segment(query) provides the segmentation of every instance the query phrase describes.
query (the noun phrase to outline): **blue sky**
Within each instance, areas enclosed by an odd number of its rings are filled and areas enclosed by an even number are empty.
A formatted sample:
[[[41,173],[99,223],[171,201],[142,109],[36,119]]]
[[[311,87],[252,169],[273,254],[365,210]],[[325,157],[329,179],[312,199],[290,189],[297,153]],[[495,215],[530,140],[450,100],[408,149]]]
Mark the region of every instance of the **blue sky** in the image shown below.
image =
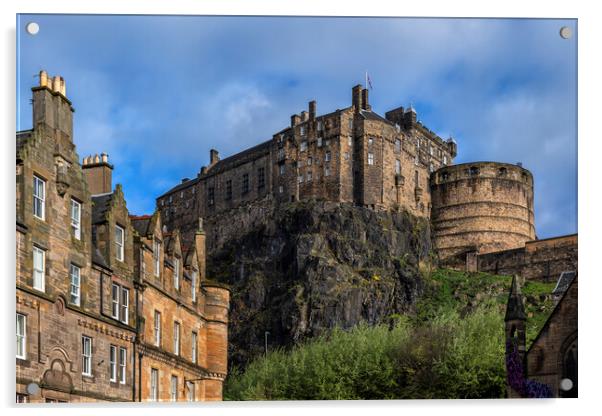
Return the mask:
[[[31,129],[30,87],[37,83],[35,76],[41,68],[66,78],[67,94],[74,104],[74,139],[80,157],[106,151],[115,167],[114,182],[123,184],[129,210],[134,214],[152,213],[157,197],[186,177],[192,178],[208,160],[209,148],[217,148],[223,158],[265,140],[289,124],[291,114],[306,110],[308,100],[316,99],[319,114],[350,106],[352,85],[364,82],[364,71],[369,71],[373,86],[370,99],[374,111],[382,114],[391,109],[412,102],[421,121],[445,139],[451,135],[458,141],[457,163],[484,160],[519,163],[534,173],[536,230],[539,238],[577,232],[577,217],[576,36],[566,41],[558,35],[561,25],[577,31],[576,20],[344,18],[42,15],[21,15],[18,20],[17,129]],[[41,30],[35,37],[25,33],[24,27],[28,21],[38,22]]]

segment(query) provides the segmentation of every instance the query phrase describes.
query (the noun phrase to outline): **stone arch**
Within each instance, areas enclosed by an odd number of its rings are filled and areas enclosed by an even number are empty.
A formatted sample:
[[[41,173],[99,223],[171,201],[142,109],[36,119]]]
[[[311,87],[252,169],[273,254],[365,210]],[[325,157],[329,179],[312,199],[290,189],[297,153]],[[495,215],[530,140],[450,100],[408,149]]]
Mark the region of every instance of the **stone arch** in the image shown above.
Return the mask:
[[[578,342],[577,332],[576,330],[565,338],[558,354],[557,365],[558,384],[560,387],[560,381],[568,377],[573,383],[573,388],[568,391],[559,390],[559,396],[562,397],[576,398],[578,395]]]
[[[71,392],[73,389],[72,379],[66,370],[66,366],[62,359],[56,358],[51,361],[49,369],[44,372],[42,379],[42,384],[44,388],[67,392]]]

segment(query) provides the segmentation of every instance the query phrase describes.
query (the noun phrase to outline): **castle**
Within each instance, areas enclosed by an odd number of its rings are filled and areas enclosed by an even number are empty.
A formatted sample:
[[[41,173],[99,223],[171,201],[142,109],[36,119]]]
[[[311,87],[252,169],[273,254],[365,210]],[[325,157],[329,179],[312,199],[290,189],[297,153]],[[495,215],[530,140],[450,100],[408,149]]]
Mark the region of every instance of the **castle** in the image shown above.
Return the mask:
[[[159,213],[137,217],[129,214],[121,186],[112,187],[112,167],[106,154],[86,157],[81,165],[73,139],[72,105],[66,95],[65,81],[60,77],[51,78],[42,70],[39,85],[33,88],[33,129],[16,133],[16,337],[16,402],[163,401],[221,400],[223,383],[227,372],[227,332],[229,305],[229,289],[206,278],[205,269],[205,235],[201,222],[196,224],[193,241],[183,242],[177,229],[166,232]]]
[[[351,106],[318,116],[316,101],[309,102],[307,111],[292,115],[290,125],[272,136],[269,140],[220,161],[218,150],[210,150],[210,164],[201,168],[195,179],[184,178],[181,183],[157,198],[157,205],[167,229],[180,229],[185,236],[193,236],[196,217],[207,218],[208,247],[212,247],[223,232],[217,219],[236,208],[256,204],[277,204],[310,199],[352,204],[377,209],[405,210],[414,215],[431,219],[436,250],[443,262],[461,268],[476,255],[523,247],[526,242],[535,240],[533,197],[533,178],[530,172],[519,165],[493,162],[481,162],[453,165],[458,149],[454,139],[443,140],[420,122],[414,109],[400,107],[387,112],[384,118],[371,110],[368,90],[359,85],[352,88]]]

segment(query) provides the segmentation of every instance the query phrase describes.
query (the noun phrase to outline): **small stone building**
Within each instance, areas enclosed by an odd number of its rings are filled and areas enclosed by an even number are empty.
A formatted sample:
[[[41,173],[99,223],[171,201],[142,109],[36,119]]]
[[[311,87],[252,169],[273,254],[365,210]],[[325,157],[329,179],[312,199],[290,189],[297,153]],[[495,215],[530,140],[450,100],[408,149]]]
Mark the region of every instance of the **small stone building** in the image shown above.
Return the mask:
[[[162,233],[157,213],[152,222],[153,227],[143,228],[144,220],[130,217],[120,184],[112,188],[111,177],[113,168],[106,155],[88,157],[80,164],[73,138],[72,105],[66,96],[65,82],[60,76],[51,78],[41,70],[39,85],[33,88],[33,129],[16,133],[16,395],[17,402],[69,402],[150,400],[154,398],[149,385],[153,367],[157,370],[158,400],[220,400],[222,384],[226,374],[227,327],[229,296],[228,289],[209,282],[204,275],[205,249],[201,230],[194,246],[181,248],[177,230],[169,236]],[[165,335],[163,344],[151,351],[153,314],[154,309],[164,311],[165,333],[172,331],[173,321],[180,324],[178,354],[173,349],[172,335]],[[175,258],[180,260],[181,286],[173,289]],[[146,264],[159,266],[159,278],[145,274]],[[166,248],[155,261],[155,239],[164,243]],[[174,376],[178,378],[175,384],[175,395],[169,390]]]

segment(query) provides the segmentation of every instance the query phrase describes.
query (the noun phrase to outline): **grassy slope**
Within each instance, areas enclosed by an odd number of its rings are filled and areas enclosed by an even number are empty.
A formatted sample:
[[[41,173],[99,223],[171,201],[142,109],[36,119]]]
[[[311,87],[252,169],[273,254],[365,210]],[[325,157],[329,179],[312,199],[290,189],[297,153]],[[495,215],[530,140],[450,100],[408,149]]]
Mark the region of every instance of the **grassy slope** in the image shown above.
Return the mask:
[[[244,373],[233,372],[227,381],[224,396],[226,400],[341,399],[434,398],[504,397],[504,329],[503,320],[511,277],[449,270],[430,270],[423,268],[425,288],[423,296],[416,306],[415,314],[395,317],[398,323],[392,328],[383,325],[372,327],[362,325],[347,332],[337,330],[327,336],[321,337],[287,351],[279,350],[251,363]],[[527,344],[531,342],[543,325],[554,305],[549,296],[554,284],[527,282],[523,287],[528,318]]]

